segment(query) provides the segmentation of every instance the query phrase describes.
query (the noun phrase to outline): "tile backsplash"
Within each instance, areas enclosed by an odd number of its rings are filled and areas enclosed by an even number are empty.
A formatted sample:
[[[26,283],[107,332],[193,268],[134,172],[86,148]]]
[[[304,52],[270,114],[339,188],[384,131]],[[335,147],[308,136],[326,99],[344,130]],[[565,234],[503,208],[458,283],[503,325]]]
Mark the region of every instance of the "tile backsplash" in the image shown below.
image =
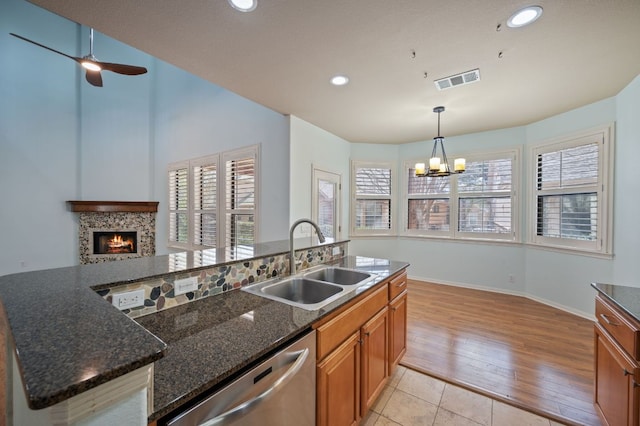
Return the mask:
[[[144,306],[122,310],[129,316],[134,318],[210,296],[237,289],[243,286],[267,280],[290,272],[287,252],[274,255],[201,268],[189,271],[173,273],[162,277],[138,281],[133,283],[96,290],[107,302],[112,303],[113,294],[143,289],[144,293]],[[295,251],[295,258],[299,263],[298,270],[300,271],[316,265],[333,261],[345,256],[348,242],[344,242]],[[197,290],[175,296],[174,281],[195,276],[198,283]],[[339,254],[333,254],[335,247],[340,247]]]

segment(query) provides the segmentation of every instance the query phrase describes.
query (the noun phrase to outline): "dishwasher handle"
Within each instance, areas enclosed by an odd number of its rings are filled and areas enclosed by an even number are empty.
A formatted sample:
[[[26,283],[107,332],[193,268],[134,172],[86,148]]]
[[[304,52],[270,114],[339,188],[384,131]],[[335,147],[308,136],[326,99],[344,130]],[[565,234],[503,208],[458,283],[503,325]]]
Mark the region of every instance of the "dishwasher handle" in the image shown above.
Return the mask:
[[[269,388],[250,400],[246,401],[231,409],[211,419],[208,419],[198,426],[214,426],[231,421],[245,414],[259,405],[284,386],[297,374],[305,362],[309,354],[309,349],[305,348],[304,350],[293,352],[292,355],[297,355],[297,359],[289,369]]]

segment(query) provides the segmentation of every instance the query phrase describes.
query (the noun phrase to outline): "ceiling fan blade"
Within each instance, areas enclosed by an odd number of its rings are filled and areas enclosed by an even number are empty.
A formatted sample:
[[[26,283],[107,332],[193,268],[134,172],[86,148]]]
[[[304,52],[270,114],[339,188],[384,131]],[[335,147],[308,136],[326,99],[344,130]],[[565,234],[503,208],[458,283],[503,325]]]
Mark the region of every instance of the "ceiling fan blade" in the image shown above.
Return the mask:
[[[131,65],[121,64],[102,62],[96,62],[103,70],[125,75],[138,75],[142,74],[147,73],[147,68],[143,67]]]
[[[85,77],[86,77],[87,82],[88,82],[92,85],[98,87],[102,87],[103,85],[102,77],[101,76],[100,71],[86,71]]]
[[[10,35],[43,48],[71,59],[79,63],[80,62],[80,58],[74,57],[54,49],[34,41],[19,35],[12,33],[10,33]]]

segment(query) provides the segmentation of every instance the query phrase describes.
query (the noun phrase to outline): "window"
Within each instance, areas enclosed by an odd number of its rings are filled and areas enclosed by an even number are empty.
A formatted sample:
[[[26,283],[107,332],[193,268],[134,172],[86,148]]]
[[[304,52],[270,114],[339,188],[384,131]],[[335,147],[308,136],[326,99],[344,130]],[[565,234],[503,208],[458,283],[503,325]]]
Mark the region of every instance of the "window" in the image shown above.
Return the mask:
[[[374,163],[352,162],[352,180],[351,235],[392,235],[394,231],[392,216],[393,192],[394,173],[391,163]]]
[[[169,183],[169,246],[188,249],[199,249],[215,247],[230,247],[238,254],[254,244],[256,236],[256,218],[258,145],[247,148],[171,164],[168,171]]]
[[[610,254],[611,248],[609,223],[611,200],[609,186],[610,179],[609,172],[612,168],[609,162],[613,159],[609,152],[611,143],[609,135],[612,130],[608,127],[547,144],[534,147],[532,151],[533,183],[534,183],[532,204],[531,237],[532,243],[549,246],[606,254]]]
[[[518,150],[471,156],[467,156],[466,173],[444,177],[416,177],[413,165],[407,162],[404,167],[406,179],[405,201],[406,213],[404,232],[408,235],[462,239],[482,239],[515,241],[517,237],[517,206],[516,199]]]

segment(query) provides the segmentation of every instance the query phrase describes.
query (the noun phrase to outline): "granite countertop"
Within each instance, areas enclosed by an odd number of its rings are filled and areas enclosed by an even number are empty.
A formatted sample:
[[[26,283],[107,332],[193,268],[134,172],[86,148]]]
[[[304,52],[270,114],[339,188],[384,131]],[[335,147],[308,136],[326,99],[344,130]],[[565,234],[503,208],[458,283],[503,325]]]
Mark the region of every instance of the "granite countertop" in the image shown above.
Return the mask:
[[[160,359],[167,346],[164,342],[106,302],[94,291],[101,288],[184,271],[191,271],[267,255],[289,253],[289,240],[255,244],[241,253],[223,249],[204,250],[197,268],[193,265],[193,257],[181,253],[20,273],[0,276],[0,308],[4,313],[20,370],[28,404],[33,409],[46,408]],[[295,239],[296,248],[319,246],[317,236]],[[182,262],[175,262],[178,256]]]
[[[183,305],[133,320],[106,302],[95,290],[112,286],[259,257],[287,253],[290,249],[288,240],[256,245],[244,254],[222,249],[206,250],[197,267],[182,253],[5,275],[0,277],[0,308],[6,320],[29,407],[33,409],[46,408],[142,367],[155,362],[155,410],[152,416],[158,418],[201,392],[214,386],[237,371],[286,341],[304,332],[315,321],[370,287],[364,287],[346,295],[318,311],[307,311],[236,290]],[[406,263],[378,259],[347,257],[341,261],[342,266],[370,271],[379,275],[377,282],[407,266]],[[316,237],[296,239],[296,249],[320,246]],[[182,256],[187,262],[176,262],[176,256]],[[202,258],[210,260],[204,265]]]
[[[640,287],[632,287],[620,285],[597,283],[592,283],[591,286],[597,290],[601,294],[614,303],[621,309],[627,313],[636,320],[640,322]]]
[[[353,291],[319,310],[309,311],[241,291],[236,290],[199,300],[135,319],[141,325],[167,343],[168,347],[163,358],[155,362],[154,369],[154,411],[149,418],[150,422],[165,415],[206,391],[213,389],[219,384],[283,344],[310,329],[312,324],[333,310],[374,287],[386,278],[407,267],[406,263],[386,260],[349,256],[334,265],[376,273],[376,279]]]

